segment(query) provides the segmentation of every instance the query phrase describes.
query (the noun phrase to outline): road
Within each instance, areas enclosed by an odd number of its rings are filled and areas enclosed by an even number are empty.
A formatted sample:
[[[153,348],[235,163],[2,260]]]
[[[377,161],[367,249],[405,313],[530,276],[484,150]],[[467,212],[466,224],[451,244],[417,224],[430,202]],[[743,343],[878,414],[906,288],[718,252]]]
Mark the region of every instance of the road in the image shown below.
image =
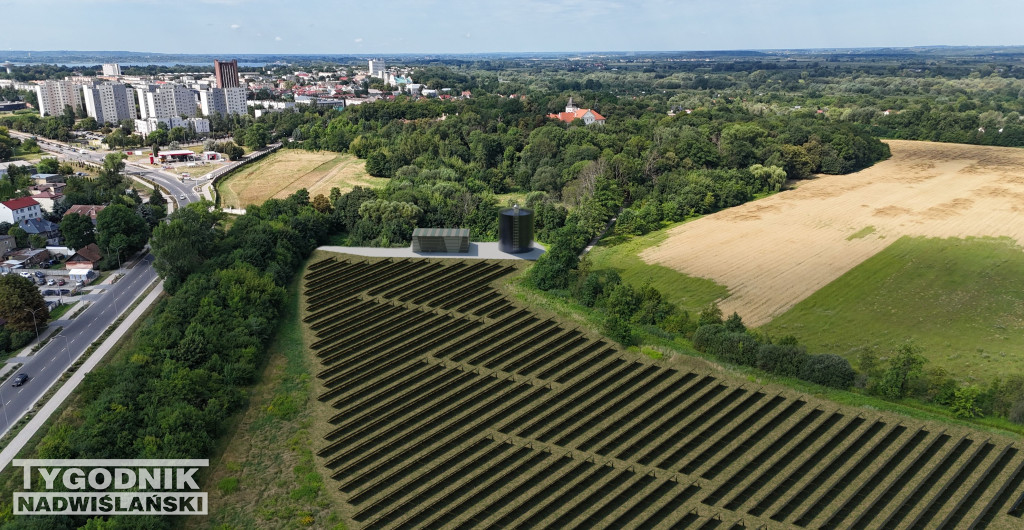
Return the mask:
[[[171,192],[173,200],[180,206],[200,200],[200,194],[192,189],[199,182],[190,180],[182,182],[176,175],[151,167],[147,164],[126,164],[125,174],[132,176],[139,176],[155,182],[162,186]],[[82,154],[79,148],[70,146],[53,140],[37,137],[37,142],[42,149],[65,160],[86,161],[102,165],[107,152],[86,150]],[[9,134],[23,139],[31,137],[31,135],[12,130]],[[181,199],[182,195],[186,199]]]
[[[149,253],[131,269],[124,269],[125,275],[112,285],[107,285],[105,295],[64,325],[63,330],[12,374],[25,373],[31,378],[22,387],[13,387],[6,379],[0,386],[0,402],[3,413],[0,417],[0,433],[5,433],[13,423],[17,422],[45,392],[52,382],[57,380],[73,361],[113,323],[121,312],[125,311],[158,276],[152,267],[153,256]],[[41,334],[48,334],[48,329]]]

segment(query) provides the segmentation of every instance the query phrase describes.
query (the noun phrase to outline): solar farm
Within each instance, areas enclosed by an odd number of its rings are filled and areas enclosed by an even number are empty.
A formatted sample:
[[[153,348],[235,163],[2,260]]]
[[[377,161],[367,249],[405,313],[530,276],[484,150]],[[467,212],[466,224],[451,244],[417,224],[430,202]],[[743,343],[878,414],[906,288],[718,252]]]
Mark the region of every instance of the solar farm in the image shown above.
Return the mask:
[[[337,489],[348,508],[347,525],[356,529],[527,528],[575,529],[778,528],[1024,528],[1024,453],[1006,437],[833,404],[793,391],[769,387],[709,370],[688,369],[670,360],[657,361],[621,349],[611,341],[523,307],[498,290],[496,283],[519,271],[522,261],[444,259],[378,259],[336,254],[313,262],[304,279],[304,321],[310,333],[309,350],[319,364],[317,376],[318,405],[330,413],[318,454],[329,488]]]

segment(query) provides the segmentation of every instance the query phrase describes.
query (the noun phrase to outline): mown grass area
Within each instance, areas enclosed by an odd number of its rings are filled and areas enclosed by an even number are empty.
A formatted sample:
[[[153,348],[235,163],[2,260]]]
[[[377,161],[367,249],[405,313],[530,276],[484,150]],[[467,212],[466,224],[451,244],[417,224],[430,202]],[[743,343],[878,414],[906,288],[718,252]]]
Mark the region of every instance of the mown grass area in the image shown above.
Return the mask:
[[[387,179],[372,177],[365,171],[365,162],[350,154],[321,151],[316,152],[292,149],[282,149],[258,161],[236,170],[229,176],[216,182],[219,206],[233,208],[244,208],[248,205],[259,204],[270,198],[284,198],[300,189],[307,189],[311,197],[318,194],[329,195],[331,188],[338,187],[343,193],[357,186],[372,187],[385,185]]]
[[[588,255],[594,270],[615,269],[625,281],[637,287],[649,283],[663,294],[671,302],[692,314],[696,314],[710,303],[728,296],[729,292],[727,288],[711,280],[689,276],[664,266],[647,264],[638,255],[645,249],[660,244],[668,238],[669,230],[677,224],[642,236],[623,235],[614,230],[605,236],[601,241]]]
[[[334,500],[324,488],[323,478],[314,463],[310,429],[313,424],[311,366],[304,348],[304,328],[300,319],[298,288],[302,276],[298,274],[288,291],[288,298],[276,333],[267,353],[269,361],[258,384],[250,390],[250,403],[221,444],[220,457],[211,460],[211,475],[203,486],[209,493],[210,513],[208,517],[192,517],[187,526],[191,528],[329,528],[337,530],[346,528]]]
[[[1009,374],[1024,373],[1024,276],[1024,250],[1009,238],[983,238],[949,239],[903,237],[761,328],[773,335],[794,334],[813,352],[838,353],[854,362],[861,351],[873,348],[883,358],[897,345],[911,341],[922,347],[930,367],[944,369],[962,380],[984,382]]]
[[[49,313],[50,319],[51,321],[60,319],[72,308],[79,302],[74,301],[72,302],[63,304],[55,309]]]

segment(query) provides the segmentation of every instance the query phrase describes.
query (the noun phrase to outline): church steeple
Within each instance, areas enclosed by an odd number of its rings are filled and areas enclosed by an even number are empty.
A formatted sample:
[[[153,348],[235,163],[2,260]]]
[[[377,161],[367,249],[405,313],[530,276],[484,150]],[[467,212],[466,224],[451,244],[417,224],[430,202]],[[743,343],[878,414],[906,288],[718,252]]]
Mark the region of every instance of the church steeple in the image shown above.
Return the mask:
[[[575,113],[578,109],[578,107],[574,104],[572,96],[570,96],[567,105],[565,109],[565,112],[570,113]]]

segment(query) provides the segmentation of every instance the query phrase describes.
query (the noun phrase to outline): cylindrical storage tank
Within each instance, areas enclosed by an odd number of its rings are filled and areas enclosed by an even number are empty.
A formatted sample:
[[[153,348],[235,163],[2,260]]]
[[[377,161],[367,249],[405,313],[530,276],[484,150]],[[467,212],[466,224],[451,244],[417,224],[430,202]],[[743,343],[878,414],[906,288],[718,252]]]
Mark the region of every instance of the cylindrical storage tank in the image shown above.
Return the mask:
[[[499,216],[499,249],[506,253],[520,253],[527,252],[532,249],[533,233],[533,210],[515,207],[502,210]]]

